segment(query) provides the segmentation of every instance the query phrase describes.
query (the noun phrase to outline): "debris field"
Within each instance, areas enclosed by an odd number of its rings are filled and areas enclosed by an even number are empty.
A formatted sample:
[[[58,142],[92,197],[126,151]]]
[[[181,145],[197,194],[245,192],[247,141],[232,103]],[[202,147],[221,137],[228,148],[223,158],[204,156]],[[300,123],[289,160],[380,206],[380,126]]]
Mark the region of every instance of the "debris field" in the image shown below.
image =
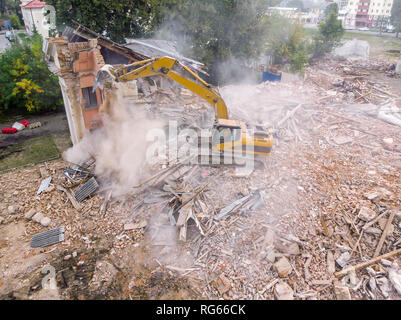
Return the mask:
[[[275,299],[282,300],[337,299],[376,300],[401,298],[401,82],[386,72],[386,65],[379,61],[356,62],[325,59],[310,67],[306,72],[304,81],[268,83],[252,86],[228,86],[220,89],[233,117],[269,127],[275,139],[271,155],[251,172],[243,171],[240,167],[203,165],[168,161],[164,159],[148,168],[140,183],[132,188],[132,192],[116,197],[110,185],[95,175],[96,157],[79,164],[58,160],[0,174],[0,207],[0,299],[38,299],[51,297],[58,299]],[[151,92],[143,99],[155,105],[149,111],[190,124],[206,106],[186,92],[187,98],[176,98],[175,92]],[[43,268],[46,264],[55,267],[56,289],[42,289]]]

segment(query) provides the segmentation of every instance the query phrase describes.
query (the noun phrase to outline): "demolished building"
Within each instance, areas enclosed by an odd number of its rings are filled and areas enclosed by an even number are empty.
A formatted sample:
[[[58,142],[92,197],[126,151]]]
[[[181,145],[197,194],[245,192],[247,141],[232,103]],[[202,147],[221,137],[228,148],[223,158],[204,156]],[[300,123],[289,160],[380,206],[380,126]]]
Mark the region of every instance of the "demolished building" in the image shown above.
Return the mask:
[[[72,143],[76,144],[81,140],[86,132],[94,130],[103,126],[101,115],[105,97],[105,93],[101,87],[93,91],[96,72],[106,64],[113,65],[121,65],[163,56],[170,56],[180,60],[194,71],[204,73],[202,63],[181,56],[176,49],[174,43],[165,40],[129,39],[127,45],[120,45],[103,36],[98,34],[79,24],[77,28],[66,27],[61,36],[48,38],[44,44],[44,50],[50,70],[59,77],[59,82],[63,97]],[[121,87],[124,97],[135,100],[138,95],[138,90],[135,82],[122,84]],[[154,88],[162,88],[171,86],[170,82],[158,77],[149,81]]]

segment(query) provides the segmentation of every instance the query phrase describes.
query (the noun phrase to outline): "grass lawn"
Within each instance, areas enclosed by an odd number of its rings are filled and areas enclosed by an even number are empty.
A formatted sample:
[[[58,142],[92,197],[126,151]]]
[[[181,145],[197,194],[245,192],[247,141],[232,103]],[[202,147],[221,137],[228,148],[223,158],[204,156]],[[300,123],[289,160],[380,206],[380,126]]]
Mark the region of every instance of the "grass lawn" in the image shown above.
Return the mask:
[[[346,31],[343,37],[343,41],[355,39],[366,41],[370,44],[370,55],[373,57],[384,57],[397,58],[400,56],[401,46],[401,40],[391,36],[385,34],[384,32],[382,36],[368,34],[358,33],[359,32]],[[313,29],[305,28],[305,33],[310,36],[315,35],[318,31],[317,29]]]
[[[71,143],[70,135],[69,131],[64,133],[52,134],[52,136],[53,140],[60,154],[61,154],[65,151],[73,146],[72,141]]]
[[[385,35],[381,36],[375,35],[363,34],[351,32],[345,32],[343,39],[346,40],[351,40],[355,38],[359,40],[363,40],[368,42],[370,46],[371,55],[375,56],[382,55],[387,55],[393,57],[399,57],[401,49],[401,40],[394,37]]]
[[[6,171],[10,169],[25,166],[32,164],[36,164],[44,161],[51,160],[59,157],[60,155],[59,151],[55,144],[51,135],[47,135],[26,140],[25,141],[9,147],[5,149],[0,150],[0,172]]]

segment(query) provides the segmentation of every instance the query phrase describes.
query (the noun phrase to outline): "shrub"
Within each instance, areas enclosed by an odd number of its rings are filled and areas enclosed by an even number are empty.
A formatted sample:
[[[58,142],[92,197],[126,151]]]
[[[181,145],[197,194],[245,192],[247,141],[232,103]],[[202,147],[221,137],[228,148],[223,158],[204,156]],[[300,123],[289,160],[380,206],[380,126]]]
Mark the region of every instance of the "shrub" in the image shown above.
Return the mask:
[[[55,110],[58,106],[62,105],[62,97],[57,77],[50,72],[44,60],[44,55],[42,51],[42,38],[36,33],[32,38],[23,40],[22,45],[15,41],[10,48],[0,55],[0,113],[7,113],[8,111],[19,112],[40,112],[50,110]]]
[[[333,10],[328,15],[324,22],[319,24],[319,31],[314,38],[312,50],[314,57],[318,57],[323,55],[326,53],[331,52],[333,48],[339,44],[344,33],[341,20],[338,20],[337,15]]]
[[[266,52],[273,57],[273,64],[278,64],[289,63],[291,71],[297,72],[298,71],[302,71],[307,64],[308,58],[307,49],[305,45],[305,35],[302,24],[298,21],[294,22],[287,18],[277,14],[270,16],[269,23],[269,31],[266,43]]]

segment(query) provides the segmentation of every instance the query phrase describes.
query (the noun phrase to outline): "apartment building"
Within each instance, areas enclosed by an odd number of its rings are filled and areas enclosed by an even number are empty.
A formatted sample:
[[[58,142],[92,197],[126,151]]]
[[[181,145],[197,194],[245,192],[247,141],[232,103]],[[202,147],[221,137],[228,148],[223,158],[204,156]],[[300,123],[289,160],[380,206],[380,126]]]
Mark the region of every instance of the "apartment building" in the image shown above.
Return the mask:
[[[342,3],[339,9],[339,17],[343,22],[343,26],[347,28],[351,28],[368,27],[376,28],[387,25],[389,19],[391,15],[391,9],[393,4],[393,0],[348,0],[346,4]]]
[[[393,0],[371,0],[371,3],[369,9],[368,14],[370,18],[372,27],[380,27],[381,24],[386,25],[387,25],[389,19],[391,15],[391,11],[393,3]]]

